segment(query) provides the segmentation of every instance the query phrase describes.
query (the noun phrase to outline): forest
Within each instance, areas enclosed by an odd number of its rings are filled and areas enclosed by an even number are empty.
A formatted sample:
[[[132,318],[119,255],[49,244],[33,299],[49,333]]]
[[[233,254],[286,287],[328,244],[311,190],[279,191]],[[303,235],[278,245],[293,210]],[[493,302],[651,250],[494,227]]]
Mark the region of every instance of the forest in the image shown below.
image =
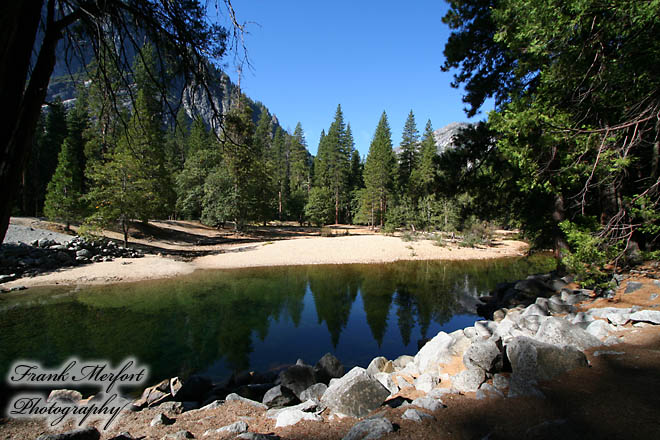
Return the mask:
[[[465,128],[455,139],[455,147],[438,154],[430,121],[420,130],[411,109],[400,140],[393,139],[385,111],[374,129],[367,156],[362,158],[355,147],[351,127],[339,104],[327,130],[322,133],[315,158],[310,155],[301,123],[290,134],[276,124],[265,106],[257,117],[249,100],[237,88],[219,126],[210,127],[198,117],[189,118],[180,107],[175,115],[165,96],[173,67],[162,61],[165,47],[149,41],[136,47],[129,70],[131,81],[120,81],[126,74],[104,54],[111,46],[99,46],[88,72],[95,73],[80,83],[75,104],[67,108],[60,102],[49,102],[36,122],[29,153],[12,206],[12,214],[42,215],[67,223],[82,223],[87,230],[119,224],[127,239],[130,222],[160,218],[197,219],[210,226],[232,226],[239,231],[276,220],[318,225],[338,223],[364,224],[389,233],[401,228],[408,231],[447,231],[469,236],[474,242],[487,241],[491,225],[518,228],[538,248],[552,248],[568,268],[591,280],[598,280],[606,263],[625,264],[644,258],[658,258],[660,159],[660,1],[550,1],[539,4],[531,0],[448,0],[450,8],[442,20],[452,31],[445,47],[442,69],[454,73],[454,86],[463,88],[466,116],[475,116],[489,99],[495,106],[483,121]],[[144,1],[146,10],[161,3]]]

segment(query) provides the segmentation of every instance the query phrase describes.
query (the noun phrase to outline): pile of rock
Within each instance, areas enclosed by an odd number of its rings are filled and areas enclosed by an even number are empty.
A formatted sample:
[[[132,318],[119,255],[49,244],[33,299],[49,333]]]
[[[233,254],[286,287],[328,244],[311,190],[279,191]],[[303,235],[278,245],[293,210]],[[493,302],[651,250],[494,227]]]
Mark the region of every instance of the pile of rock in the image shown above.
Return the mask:
[[[144,256],[142,252],[117,245],[115,242],[107,240],[89,241],[78,236],[69,241],[61,244],[53,240],[47,239],[36,240],[27,245],[22,243],[14,244],[3,244],[0,248],[0,283],[26,276],[34,276],[40,273],[66,267],[87,264],[94,262],[111,261],[115,258],[138,258]]]

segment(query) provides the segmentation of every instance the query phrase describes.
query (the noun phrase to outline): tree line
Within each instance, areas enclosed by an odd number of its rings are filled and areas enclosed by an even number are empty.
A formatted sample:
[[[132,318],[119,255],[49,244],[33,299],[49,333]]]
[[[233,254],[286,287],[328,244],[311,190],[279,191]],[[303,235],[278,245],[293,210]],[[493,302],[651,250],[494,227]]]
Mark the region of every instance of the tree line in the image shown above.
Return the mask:
[[[316,157],[310,155],[302,126],[299,122],[292,133],[283,130],[265,107],[261,106],[259,118],[253,116],[255,104],[235,89],[220,132],[213,132],[200,116],[190,119],[182,107],[174,120],[170,117],[152,76],[167,73],[159,70],[154,48],[147,44],[134,60],[134,84],[124,92],[134,94],[133,104],[113,105],[103,87],[92,82],[78,88],[75,104],[67,110],[62,102],[51,102],[39,121],[30,161],[24,173],[14,213],[26,215],[43,215],[67,224],[84,222],[85,228],[101,228],[117,225],[128,241],[130,222],[154,219],[195,219],[212,226],[231,225],[238,230],[276,220],[321,225],[336,223],[352,223],[392,229],[397,227],[450,229],[458,227],[455,204],[438,194],[442,174],[431,122],[427,122],[424,132],[420,136],[413,112],[408,114],[398,152],[394,149],[387,116],[384,111],[376,127],[367,157],[361,158],[355,146],[350,123],[345,122],[340,104],[328,129],[321,134]],[[90,69],[98,68],[98,59]]]

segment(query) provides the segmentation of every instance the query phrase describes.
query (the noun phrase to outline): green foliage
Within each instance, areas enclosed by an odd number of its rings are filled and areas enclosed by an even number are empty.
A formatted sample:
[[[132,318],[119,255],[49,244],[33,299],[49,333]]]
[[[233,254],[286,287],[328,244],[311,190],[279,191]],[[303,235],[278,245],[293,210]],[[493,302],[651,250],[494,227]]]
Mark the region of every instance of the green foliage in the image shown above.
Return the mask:
[[[652,250],[659,232],[638,219],[651,214],[658,205],[656,182],[659,174],[657,144],[660,77],[656,74],[660,55],[658,3],[617,0],[611,2],[507,0],[451,0],[449,13],[442,19],[454,30],[445,48],[445,70],[458,69],[453,85],[465,87],[469,115],[474,115],[487,97],[495,97],[496,110],[489,115],[490,138],[471,136],[459,151],[470,153],[474,193],[479,201],[477,205],[492,212],[502,211],[504,220],[521,222],[527,234],[534,236],[540,245],[552,242],[557,250],[562,247],[569,229],[573,239],[583,243],[578,261],[601,256],[585,250],[617,246],[621,240],[632,240]],[[593,232],[606,241],[601,244],[589,243],[586,236],[578,237],[574,229],[558,227],[564,219],[592,215],[600,222]],[[632,200],[639,194],[650,196],[640,211],[636,211],[624,200]],[[505,218],[505,210],[516,213],[516,219]]]
[[[578,279],[584,286],[603,286],[609,279],[603,268],[613,255],[615,247],[606,246],[606,242],[598,234],[599,225],[594,218],[582,218],[580,224],[566,220],[559,224],[566,237],[571,249],[563,251],[561,261],[569,272],[578,275]]]
[[[334,216],[334,207],[332,196],[332,191],[328,188],[324,188],[314,187],[310,192],[308,201],[305,207],[305,217],[313,224],[317,226],[332,223]]]
[[[397,182],[400,193],[405,194],[410,194],[410,189],[409,185],[413,171],[418,167],[419,157],[419,135],[412,110],[411,110],[407,118],[403,129],[398,158],[398,165]]]
[[[65,139],[62,145],[58,159],[58,165],[53,176],[47,188],[44,207],[44,213],[49,219],[57,221],[64,221],[68,230],[71,223],[82,218],[84,210],[84,206],[81,201],[82,191],[82,174],[76,153],[69,143],[69,139]]]
[[[366,192],[363,197],[363,203],[370,205],[360,209],[368,208],[371,212],[369,223],[374,226],[376,222],[376,214],[378,214],[381,226],[384,225],[388,198],[393,189],[395,158],[392,148],[391,133],[387,119],[387,114],[383,112],[376,129],[365,164],[364,171],[364,177]]]
[[[463,238],[461,242],[459,242],[459,246],[464,247],[476,247],[477,245],[488,246],[492,245],[493,233],[491,225],[486,222],[478,221],[473,221],[467,229],[463,231]]]

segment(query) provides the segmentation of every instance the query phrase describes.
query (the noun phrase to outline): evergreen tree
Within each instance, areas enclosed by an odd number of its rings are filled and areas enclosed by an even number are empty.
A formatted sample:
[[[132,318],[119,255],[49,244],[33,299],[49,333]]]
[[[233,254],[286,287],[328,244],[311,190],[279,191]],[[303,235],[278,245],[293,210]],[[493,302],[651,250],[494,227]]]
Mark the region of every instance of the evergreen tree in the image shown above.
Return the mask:
[[[418,162],[419,134],[416,125],[412,109],[408,116],[403,129],[398,160],[398,184],[400,193],[409,195],[409,183],[410,177]]]
[[[329,129],[327,135],[322,136],[318,150],[315,168],[316,178],[316,185],[322,187],[330,187],[335,207],[335,223],[340,223],[340,208],[342,205],[342,200],[346,198],[346,192],[350,167],[350,148],[346,134],[346,129],[340,104],[338,105],[334,120]]]
[[[35,162],[35,166],[30,168],[34,169],[37,173],[26,176],[32,182],[28,183],[35,189],[34,194],[34,208],[33,215],[41,215],[43,211],[46,189],[48,184],[52,178],[58,163],[58,157],[63,142],[67,135],[67,112],[62,102],[59,98],[48,106],[48,111],[45,118],[44,134],[40,138],[41,142],[35,145],[34,156],[30,159]]]
[[[67,115],[67,136],[64,140],[58,158],[58,163],[53,176],[47,187],[44,206],[44,214],[50,219],[66,222],[66,230],[69,230],[71,222],[79,220],[84,216],[84,205],[80,197],[84,194],[83,171],[85,136],[88,127],[89,119],[85,93],[81,90],[75,105]]]
[[[370,222],[373,228],[375,224],[375,215],[379,215],[381,228],[384,223],[384,219],[387,209],[388,196],[390,195],[392,190],[395,159],[392,148],[391,133],[385,112],[383,112],[378,124],[369,150],[364,169],[364,179],[366,187],[365,197],[362,203],[368,203]]]
[[[288,209],[289,216],[295,219],[302,225],[304,218],[305,205],[307,204],[311,183],[311,175],[310,158],[303,130],[299,121],[290,140],[289,167],[290,171],[289,178],[290,199]]]
[[[193,122],[190,133],[185,142],[187,152],[183,170],[175,177],[177,194],[176,209],[177,213],[185,218],[192,219],[200,219],[202,215],[205,182],[213,170],[221,164],[221,158],[220,147],[214,137],[207,129],[203,121],[198,117]]]
[[[66,230],[69,230],[71,222],[78,220],[82,217],[82,206],[81,202],[82,188],[82,174],[77,153],[71,144],[68,136],[63,143],[58,158],[58,165],[53,176],[47,188],[44,207],[44,214],[50,219],[56,221],[63,221],[66,225]]]

